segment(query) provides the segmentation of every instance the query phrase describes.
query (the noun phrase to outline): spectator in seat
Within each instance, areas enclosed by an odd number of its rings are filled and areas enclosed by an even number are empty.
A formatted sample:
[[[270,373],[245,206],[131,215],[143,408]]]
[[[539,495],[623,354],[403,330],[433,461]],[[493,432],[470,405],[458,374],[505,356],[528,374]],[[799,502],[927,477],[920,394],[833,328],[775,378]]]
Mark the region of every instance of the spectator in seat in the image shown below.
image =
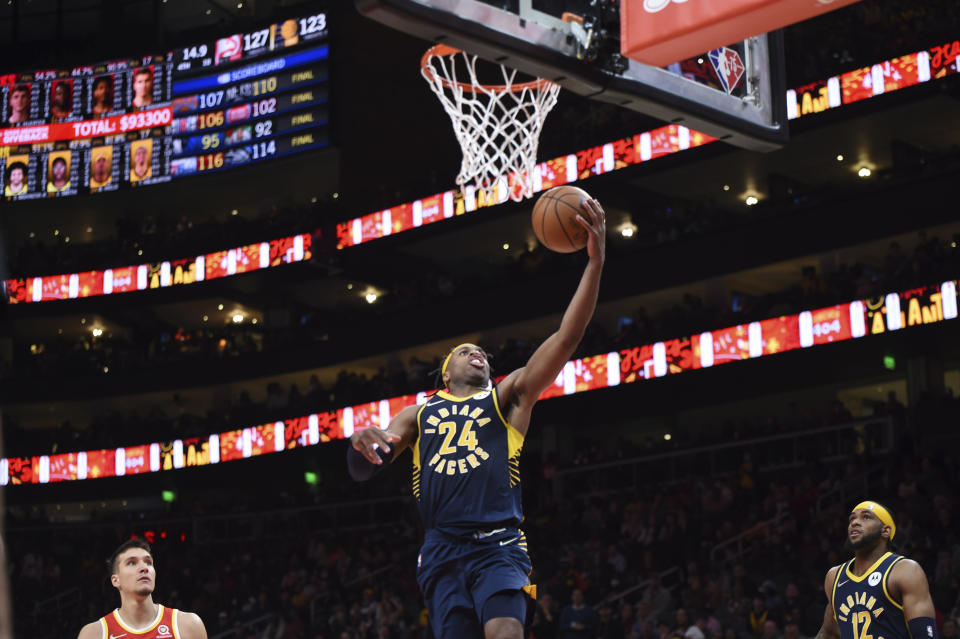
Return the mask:
[[[560,639],[595,639],[598,627],[598,616],[592,607],[585,603],[583,591],[578,588],[571,593],[571,603],[564,608],[560,617]]]
[[[764,624],[770,619],[770,612],[766,608],[764,600],[760,597],[754,597],[752,601],[752,605],[749,613],[747,617],[748,624],[753,636],[759,639],[764,635]]]
[[[670,593],[661,586],[658,574],[651,577],[651,583],[644,594],[641,602],[646,604],[649,609],[649,614],[654,617],[658,617],[669,609],[672,603]]]
[[[531,626],[531,632],[536,639],[553,639],[557,636],[558,624],[559,621],[556,603],[550,593],[544,592],[538,596],[536,608]]]
[[[603,604],[599,607],[598,614],[598,624],[596,634],[597,639],[624,639],[625,635],[623,630],[618,620],[613,613],[613,607],[609,604]]]
[[[648,601],[642,600],[635,606],[635,614],[633,628],[634,634],[642,639],[647,639],[655,635],[657,624],[657,615],[651,613],[650,605]]]

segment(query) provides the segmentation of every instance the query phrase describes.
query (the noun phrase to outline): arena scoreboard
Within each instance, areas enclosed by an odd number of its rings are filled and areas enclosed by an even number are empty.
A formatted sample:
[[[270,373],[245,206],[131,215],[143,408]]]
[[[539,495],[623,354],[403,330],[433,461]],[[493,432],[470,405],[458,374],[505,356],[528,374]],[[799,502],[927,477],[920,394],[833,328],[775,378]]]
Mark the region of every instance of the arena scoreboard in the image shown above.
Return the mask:
[[[12,201],[105,192],[166,182],[186,176],[225,170],[329,144],[328,27],[326,14],[320,13],[278,22],[253,32],[233,35],[169,52],[66,69],[0,74],[0,174],[5,201]]]

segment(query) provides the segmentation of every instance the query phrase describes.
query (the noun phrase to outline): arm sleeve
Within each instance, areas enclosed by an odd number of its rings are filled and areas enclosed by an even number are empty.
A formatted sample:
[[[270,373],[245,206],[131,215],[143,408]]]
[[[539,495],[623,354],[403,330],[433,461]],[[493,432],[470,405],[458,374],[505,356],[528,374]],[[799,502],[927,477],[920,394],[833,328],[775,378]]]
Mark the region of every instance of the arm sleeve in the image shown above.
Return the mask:
[[[386,451],[381,448],[377,448],[377,452],[384,464],[380,466],[371,463],[359,452],[350,445],[347,449],[347,467],[351,478],[358,482],[366,481],[370,479],[375,475],[391,461],[392,451]]]
[[[919,617],[909,620],[908,625],[913,639],[938,639],[936,624],[933,618],[929,617]]]

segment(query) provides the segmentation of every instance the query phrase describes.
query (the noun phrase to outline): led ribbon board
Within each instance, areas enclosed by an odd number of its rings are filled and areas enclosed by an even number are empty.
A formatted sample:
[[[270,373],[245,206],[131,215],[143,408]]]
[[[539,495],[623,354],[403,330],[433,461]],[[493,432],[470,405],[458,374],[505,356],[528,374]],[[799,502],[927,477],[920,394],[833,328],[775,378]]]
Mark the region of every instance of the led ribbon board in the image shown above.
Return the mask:
[[[957,279],[938,284],[803,312],[596,355],[567,362],[553,384],[544,391],[539,399],[549,399],[743,361],[957,319]],[[405,407],[427,401],[427,391],[275,422],[191,438],[126,447],[48,455],[0,459],[0,485],[41,484],[161,472],[255,457],[350,437],[354,432],[367,428],[386,428],[392,418]]]
[[[41,302],[73,299],[177,286],[226,277],[308,260],[312,257],[312,235],[299,234],[189,258],[62,275],[30,277],[5,281],[7,299],[11,303]]]
[[[292,151],[295,141],[304,146],[318,144],[310,132],[300,132],[323,120],[326,112],[318,107],[289,113],[296,95],[303,95],[303,101],[318,99],[312,92],[325,90],[322,86],[309,84],[315,59],[309,54],[295,59],[307,65],[281,71],[285,74],[261,87],[266,91],[280,91],[297,85],[303,92],[265,98],[256,84],[243,91],[223,89],[174,99],[172,108],[177,114],[170,163],[177,174],[189,174],[220,169],[255,159]],[[959,40],[788,91],[788,110],[794,119],[958,73]],[[535,172],[535,192],[581,180],[707,144],[715,139],[678,125],[668,125],[537,164]],[[465,195],[454,189],[337,224],[338,248],[347,248],[500,203],[483,200],[468,188]],[[113,288],[101,284],[112,276],[107,270],[81,273],[7,280],[6,297],[13,303],[69,299],[142,288]],[[154,282],[153,275],[165,262],[112,270],[124,274],[132,268],[146,273],[146,282]],[[247,145],[247,137],[287,133],[279,138]],[[208,110],[250,95],[260,99],[220,109]],[[189,283],[201,279],[186,277],[174,283]],[[247,67],[243,74],[254,72],[258,67]],[[254,116],[270,116],[256,121]],[[208,78],[201,83],[217,82]]]
[[[788,118],[792,120],[934,80],[957,74],[960,40],[892,59],[787,91]],[[534,169],[534,192],[608,173],[714,142],[715,138],[682,126],[669,125],[539,163]],[[501,197],[485,201],[469,186],[463,193],[457,188],[342,222],[337,226],[338,248],[343,249],[505,202],[507,198],[504,189]]]

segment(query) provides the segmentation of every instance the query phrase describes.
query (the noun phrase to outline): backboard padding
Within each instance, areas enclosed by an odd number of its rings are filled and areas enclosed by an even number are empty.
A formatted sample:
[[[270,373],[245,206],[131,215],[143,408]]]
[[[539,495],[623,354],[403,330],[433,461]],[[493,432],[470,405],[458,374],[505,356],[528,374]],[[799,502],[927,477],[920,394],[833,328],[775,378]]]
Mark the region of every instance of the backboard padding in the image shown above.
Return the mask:
[[[783,43],[779,31],[747,40],[746,81],[755,83],[752,100],[741,99],[691,81],[667,70],[628,60],[625,72],[617,74],[577,58],[576,43],[570,34],[539,22],[476,0],[355,0],[360,14],[434,43],[440,42],[477,54],[482,58],[515,68],[529,75],[548,79],[581,96],[617,105],[652,116],[663,121],[680,124],[744,148],[764,151],[779,148],[787,140],[787,125],[783,63]]]

